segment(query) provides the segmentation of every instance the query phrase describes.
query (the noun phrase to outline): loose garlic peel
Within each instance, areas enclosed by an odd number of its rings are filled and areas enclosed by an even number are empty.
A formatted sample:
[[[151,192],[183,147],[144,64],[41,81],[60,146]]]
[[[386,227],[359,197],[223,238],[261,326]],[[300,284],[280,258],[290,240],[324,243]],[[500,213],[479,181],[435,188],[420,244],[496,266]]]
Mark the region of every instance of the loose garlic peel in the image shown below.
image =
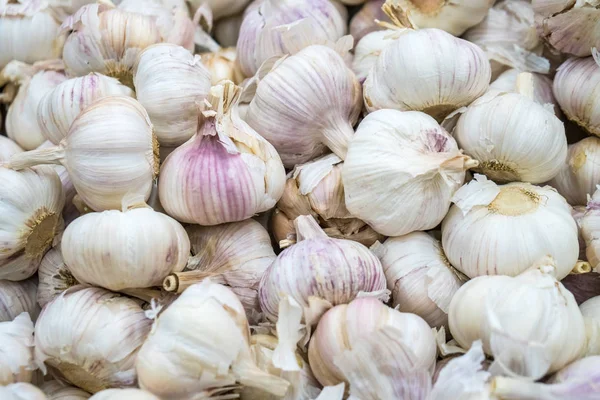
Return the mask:
[[[0,387],[6,385],[17,382],[30,382],[32,378],[32,373],[36,369],[33,359],[33,334],[34,326],[28,313],[22,313],[11,321],[0,322],[0,352],[4,355],[0,361]]]
[[[582,303],[579,307],[584,319],[586,335],[586,343],[585,356],[593,356],[600,355],[600,296],[596,296]]]
[[[9,321],[14,319],[23,312],[27,312],[34,321],[37,317],[40,311],[40,307],[37,303],[36,295],[37,291],[36,283],[32,280],[28,280],[19,282],[13,282],[6,280],[0,280],[0,322]]]
[[[130,389],[108,389],[97,393],[90,398],[92,400],[161,400],[151,393],[138,389],[128,388]]]
[[[243,385],[260,389],[277,396],[284,396],[290,383],[259,369],[252,359],[250,352],[249,329],[243,306],[232,291],[221,285],[205,280],[201,283],[191,286],[164,311],[160,314],[137,357],[136,366],[140,387],[162,398],[184,399],[207,390],[231,388],[238,382]]]
[[[562,279],[571,271],[577,260],[579,250],[577,227],[568,204],[554,189],[548,186],[542,187],[517,182],[499,186],[481,175],[476,174],[475,179],[457,191],[453,198],[454,205],[450,209],[442,224],[442,244],[446,255],[453,266],[471,278],[481,275],[506,275],[515,276],[523,272],[543,256],[550,255],[555,259],[557,279]],[[473,241],[474,236],[480,240]]]
[[[59,177],[51,167],[42,166],[22,171],[16,171],[0,166],[0,179],[3,183],[0,188],[0,219],[2,228],[0,232],[0,279],[21,280],[28,278],[35,273],[44,254],[49,249],[62,222],[61,212],[64,205],[64,195]]]
[[[35,329],[35,360],[41,370],[45,372],[51,367],[53,373],[81,388],[91,393],[113,387],[127,387],[136,385],[136,376],[134,365],[138,351],[151,328],[151,321],[146,318],[144,312],[136,301],[99,288],[83,288],[85,289],[67,291],[46,305],[38,318]]]
[[[465,178],[465,171],[478,164],[460,152],[455,140],[431,117],[421,112],[403,112],[395,110],[380,110],[368,115],[361,123],[351,144],[342,172],[346,206],[352,215],[366,222],[382,235],[398,236],[418,230],[432,229],[440,223],[449,208],[452,195],[462,184]]]

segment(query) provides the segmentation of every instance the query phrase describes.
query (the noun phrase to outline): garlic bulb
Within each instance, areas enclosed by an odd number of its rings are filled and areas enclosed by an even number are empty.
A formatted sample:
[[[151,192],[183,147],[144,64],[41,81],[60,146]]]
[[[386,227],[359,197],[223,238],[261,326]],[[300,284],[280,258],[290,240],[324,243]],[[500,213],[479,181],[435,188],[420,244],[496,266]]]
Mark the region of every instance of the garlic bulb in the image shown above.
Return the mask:
[[[40,388],[46,395],[49,398],[46,400],[84,400],[90,398],[91,395],[83,390],[73,386],[67,385],[61,382],[56,380],[51,380],[43,383]]]
[[[385,278],[380,262],[364,245],[353,241],[328,237],[312,216],[299,216],[295,221],[298,242],[281,252],[265,273],[260,283],[259,294],[261,308],[267,319],[277,321],[280,301],[286,293],[303,308],[307,324],[315,323],[319,313],[332,306],[348,303],[361,292],[380,292],[386,288]]]
[[[35,273],[44,254],[49,249],[62,221],[61,214],[64,203],[64,195],[59,177],[51,167],[42,166],[20,171],[16,171],[0,166],[0,225],[0,279],[6,279],[14,281],[26,279]]]
[[[0,162],[8,161],[13,154],[20,153],[24,150],[15,142],[9,138],[5,136],[0,136]],[[1,120],[0,125],[1,127]]]
[[[600,295],[589,299],[581,304],[579,308],[584,318],[587,341],[585,352],[585,356],[600,355]]]
[[[100,99],[82,111],[72,124],[67,137],[57,146],[13,155],[9,164],[12,169],[20,169],[39,164],[62,164],[67,170],[75,188],[83,201],[94,210],[120,209],[122,200],[125,195],[143,195],[146,200],[151,192],[152,180],[158,175],[158,144],[146,111],[135,99],[122,96],[112,96]]]
[[[129,388],[131,389],[108,389],[97,393],[90,398],[92,400],[161,400],[151,393],[138,389]]]
[[[54,144],[58,144],[66,137],[73,122],[80,112],[99,99],[109,96],[120,95],[134,97],[134,92],[128,87],[123,85],[117,80],[98,73],[92,73],[85,76],[66,80],[44,95],[39,102],[37,110],[37,119],[43,136]]]
[[[543,256],[550,255],[556,260],[556,275],[559,280],[565,277],[573,268],[577,260],[578,250],[577,227],[568,204],[555,190],[548,186],[542,187],[517,182],[499,186],[480,175],[475,175],[475,179],[456,192],[453,199],[454,204],[450,209],[442,224],[442,242],[444,251],[450,263],[461,272],[472,278],[481,275],[503,275],[516,276],[528,268]]]
[[[236,61],[236,57],[237,57],[235,48],[225,48],[216,52],[200,54],[202,63],[205,67],[209,71],[212,85],[216,85],[222,82],[228,80],[240,85],[244,79],[244,77]]]
[[[553,84],[551,79],[544,75],[536,73],[531,74],[533,86],[533,100],[542,105],[549,104],[554,105],[554,113],[558,118],[562,115],[560,108],[553,94],[552,84]],[[518,93],[518,86],[517,84],[520,71],[516,69],[508,69],[498,76],[490,85],[490,90],[496,90],[504,92],[514,92]]]
[[[354,37],[356,44],[365,36],[369,33],[382,29],[375,21],[376,19],[382,21],[389,22],[389,19],[382,9],[385,0],[368,0],[352,18],[349,27],[349,33]]]
[[[596,269],[600,266],[600,243],[598,231],[600,230],[600,190],[596,190],[588,202],[587,206],[587,210],[580,222],[581,226],[581,232],[586,244],[586,253],[587,259],[593,268]]]
[[[558,69],[553,84],[554,95],[566,117],[593,135],[600,136],[600,105],[597,94],[597,91],[600,86],[600,67],[592,57],[582,58],[573,57],[564,62]]]
[[[351,216],[345,205],[344,192],[342,180],[342,160],[333,153],[308,163],[296,166],[287,181],[283,195],[277,204],[277,211],[272,220],[273,233],[277,242],[286,246],[294,242],[296,234],[294,229],[293,222],[299,215],[312,215],[320,223],[327,235],[334,238],[354,240],[370,247],[376,240],[382,240],[383,236],[376,232],[364,222]]]
[[[29,315],[25,312],[18,315],[14,320],[10,321],[0,322],[0,353],[4,355],[0,360],[0,387],[6,385],[17,382],[29,382],[32,378],[32,373],[35,369],[33,358],[33,337],[34,327]]]
[[[262,389],[266,392],[283,397],[289,385],[287,381],[262,371],[256,366],[251,358],[249,347],[249,328],[242,305],[233,292],[224,286],[206,280],[201,283],[190,286],[164,311],[159,315],[151,332],[141,348],[136,361],[136,367],[140,387],[151,392],[161,398],[186,399],[205,391],[230,387],[237,382],[243,385]]]
[[[414,232],[407,235],[387,239],[383,244],[381,260],[388,284],[388,288],[392,291],[393,304],[399,311],[416,314],[424,319],[430,326],[438,328],[447,325],[448,319],[447,313],[452,297],[466,279],[450,265],[443,252],[440,242],[424,232]]]
[[[340,358],[344,352],[351,349],[383,329],[389,327],[396,328],[399,334],[393,341],[402,342],[403,346],[412,352],[408,357],[414,364],[414,369],[423,368],[427,370],[433,370],[436,358],[435,340],[432,331],[425,321],[414,314],[402,313],[388,307],[375,298],[359,298],[347,304],[337,306],[326,312],[321,319],[310,342],[308,356],[312,370],[319,382],[324,385],[334,385],[347,380],[340,365]],[[375,359],[384,357],[393,359],[385,362],[392,364],[394,358],[404,356],[393,352],[385,354],[370,354]]]
[[[567,157],[567,142],[563,123],[554,114],[553,110],[541,105],[532,99],[533,88],[531,74],[525,73],[518,78],[519,93],[491,92],[473,102],[459,118],[453,133],[460,147],[469,155],[480,162],[476,170],[485,174],[490,178],[500,183],[516,181],[523,181],[533,183],[547,182],[558,174]]]
[[[85,288],[80,290],[63,293],[44,307],[38,318],[35,328],[35,360],[44,373],[48,367],[52,367],[52,372],[90,393],[113,387],[126,387],[136,385],[136,376],[134,365],[138,350],[150,330],[152,322],[146,318],[144,312],[136,301],[99,288]]]
[[[23,312],[27,312],[34,321],[40,312],[40,308],[36,301],[37,289],[36,282],[29,280],[18,282],[13,282],[6,280],[0,280],[0,322],[9,321],[14,319]]]
[[[39,389],[33,385],[29,383],[15,383],[5,386],[0,386],[0,397],[4,400],[48,400],[44,393]]]
[[[354,56],[352,65],[352,69],[361,83],[364,82],[383,49],[393,42],[394,31],[390,30],[379,30],[367,34],[359,41],[354,50]]]
[[[432,117],[420,112],[403,112],[395,110],[380,110],[370,114],[360,123],[343,168],[343,177],[346,205],[351,214],[363,220],[383,235],[398,236],[418,230],[432,229],[440,223],[449,208],[452,195],[463,183],[467,169],[477,164],[461,153],[455,141]]]
[[[278,27],[303,20],[311,31],[314,38],[329,40],[335,42],[345,34],[346,28],[345,22],[335,6],[328,0],[262,0],[246,11],[240,30],[237,46],[237,55],[241,70],[247,77],[253,76],[258,70],[262,63],[272,57],[287,54],[288,50],[282,37],[283,31]],[[303,43],[303,47],[316,43],[308,41]]]
[[[573,217],[577,225],[578,231],[579,253],[578,260],[587,260],[586,251],[586,246],[582,231],[582,220],[584,216],[587,211],[586,206],[574,206],[571,211]]]
[[[37,302],[42,307],[66,290],[79,283],[73,276],[64,262],[61,252],[60,244],[49,250],[43,258],[40,263],[38,271],[38,277],[39,281],[37,291]]]
[[[214,225],[248,219],[255,214],[272,208],[282,193],[285,180],[285,172],[281,161],[274,148],[239,117],[235,106],[239,99],[240,89],[231,82],[226,82],[221,85],[213,87],[208,97],[212,108],[204,113],[204,119],[199,125],[195,136],[168,156],[161,168],[159,187],[160,201],[168,214],[182,222],[204,225]],[[213,191],[206,191],[205,187],[214,187]],[[214,182],[221,182],[217,187]]]
[[[246,6],[251,0],[186,0],[190,6],[193,12],[196,12],[198,8],[204,5],[208,6],[214,19],[217,20],[227,16],[233,15],[243,11]]]
[[[239,14],[223,18],[216,22],[213,31],[213,35],[219,44],[223,47],[235,47],[237,43],[239,36],[241,25],[243,21],[244,16],[243,12]]]
[[[513,278],[506,276],[483,276],[475,278],[464,284],[457,292],[451,302],[449,312],[449,325],[453,338],[464,348],[468,348],[474,340],[481,339],[486,353],[495,357],[489,372],[521,376],[536,380],[547,374],[561,369],[569,363],[578,359],[583,351],[586,341],[584,321],[573,296],[555,277],[556,270],[552,263],[552,259],[546,256],[529,270]]]
[[[200,61],[200,56],[195,56],[183,47],[167,43],[150,46],[141,52],[134,67],[133,73],[137,99],[147,111],[154,128],[155,133],[160,144],[169,147],[175,147],[181,145],[195,134],[198,123],[198,107],[208,95],[211,85],[209,72]]]
[[[368,112],[388,108],[404,111],[412,110],[425,112],[440,121],[453,111],[469,104],[480,96],[488,89],[491,72],[489,63],[485,54],[479,47],[462,39],[457,38],[439,29],[426,29],[416,30],[408,29],[398,33],[398,38],[385,47],[376,61],[364,84],[364,99]],[[436,79],[422,79],[425,75]]]

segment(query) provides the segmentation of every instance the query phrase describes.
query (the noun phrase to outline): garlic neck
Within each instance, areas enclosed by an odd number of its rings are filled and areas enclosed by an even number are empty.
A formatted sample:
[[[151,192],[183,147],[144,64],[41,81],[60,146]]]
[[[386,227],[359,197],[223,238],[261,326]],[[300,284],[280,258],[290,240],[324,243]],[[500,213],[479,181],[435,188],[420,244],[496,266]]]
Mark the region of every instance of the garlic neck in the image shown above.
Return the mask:
[[[540,200],[540,196],[534,192],[518,186],[506,186],[501,188],[499,193],[493,201],[488,205],[488,209],[493,212],[506,216],[518,216],[530,213],[535,212],[539,206]]]
[[[296,231],[297,238],[297,242],[304,240],[319,238],[328,238],[327,234],[321,228],[318,223],[312,216],[306,215],[301,215],[294,220],[294,224]]]
[[[32,217],[25,223],[30,229],[29,233],[25,242],[25,254],[27,258],[33,259],[41,257],[50,247],[53,241],[59,223],[60,217],[59,215],[48,211],[44,206],[36,211],[33,217]]]
[[[323,133],[323,143],[334,153],[344,161],[348,150],[348,146],[354,135],[354,130],[348,121],[341,121],[326,129]]]
[[[60,165],[64,159],[65,155],[64,146],[61,144],[56,146],[48,148],[40,149],[14,154],[5,166],[15,170],[20,170],[42,164],[55,164]]]

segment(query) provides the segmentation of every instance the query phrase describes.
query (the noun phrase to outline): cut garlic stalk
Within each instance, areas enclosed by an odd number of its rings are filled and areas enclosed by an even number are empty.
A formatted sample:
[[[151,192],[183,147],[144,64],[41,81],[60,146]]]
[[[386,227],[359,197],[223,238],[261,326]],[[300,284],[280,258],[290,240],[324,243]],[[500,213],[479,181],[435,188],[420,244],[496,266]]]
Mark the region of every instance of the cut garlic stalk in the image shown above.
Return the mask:
[[[5,386],[0,386],[0,397],[4,400],[49,400],[42,391],[33,385],[29,383],[15,383]]]
[[[9,321],[14,319],[23,312],[27,312],[34,322],[40,312],[40,308],[37,302],[36,298],[37,292],[37,284],[32,280],[27,280],[19,282],[13,282],[5,280],[0,280],[0,322]]]
[[[80,284],[73,276],[65,264],[61,252],[60,244],[47,252],[39,264],[38,275],[37,302],[42,307],[62,293],[71,287]]]
[[[129,388],[131,389],[108,389],[97,393],[90,398],[92,400],[161,400],[151,393],[138,389]]]
[[[372,32],[382,29],[376,22],[375,20],[389,22],[389,19],[382,9],[385,0],[368,0],[352,18],[349,27],[349,32],[353,37],[357,44],[363,37]]]
[[[83,390],[76,387],[68,385],[56,380],[52,380],[43,383],[39,388],[47,395],[48,399],[46,400],[84,400],[90,398],[91,395]]]
[[[32,378],[32,373],[36,369],[33,358],[33,334],[34,326],[28,313],[24,312],[11,321],[0,322],[0,353],[4,355],[0,360],[0,388],[5,385],[17,382],[30,382]]]
[[[2,162],[9,161],[10,157],[14,154],[23,152],[23,149],[15,142],[11,139],[7,137],[0,135],[0,163]],[[2,123],[0,119],[0,127]]]

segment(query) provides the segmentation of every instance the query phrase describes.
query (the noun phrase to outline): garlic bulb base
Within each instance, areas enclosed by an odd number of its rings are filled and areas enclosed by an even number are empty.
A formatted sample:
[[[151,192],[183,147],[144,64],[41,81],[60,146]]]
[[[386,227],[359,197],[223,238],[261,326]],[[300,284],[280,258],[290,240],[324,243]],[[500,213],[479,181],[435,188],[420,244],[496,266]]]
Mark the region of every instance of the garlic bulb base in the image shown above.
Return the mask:
[[[456,104],[437,104],[430,107],[426,107],[418,111],[423,112],[433,117],[439,124],[450,114],[457,109]]]
[[[77,365],[66,362],[60,362],[56,367],[64,378],[76,386],[82,388],[91,393],[95,393],[103,390],[112,388],[114,386],[109,382],[104,382],[85,369]]]
[[[492,211],[505,216],[519,216],[533,212],[537,209],[541,199],[538,194],[523,187],[512,186],[501,188],[499,193],[495,199],[489,204],[488,208]]]
[[[116,79],[122,84],[130,88],[130,89],[135,90],[133,79],[133,74],[131,68],[118,62],[111,61],[106,63],[106,68],[105,75]]]
[[[513,182],[522,180],[516,170],[508,165],[497,160],[490,160],[488,161],[484,161],[479,163],[479,167],[475,170],[484,174],[496,182],[503,183]]]
[[[60,221],[60,215],[49,211],[44,208],[40,208],[30,220],[25,223],[30,227],[31,230],[26,240],[25,249],[25,255],[29,258],[37,258],[42,256],[50,247],[56,234]]]

